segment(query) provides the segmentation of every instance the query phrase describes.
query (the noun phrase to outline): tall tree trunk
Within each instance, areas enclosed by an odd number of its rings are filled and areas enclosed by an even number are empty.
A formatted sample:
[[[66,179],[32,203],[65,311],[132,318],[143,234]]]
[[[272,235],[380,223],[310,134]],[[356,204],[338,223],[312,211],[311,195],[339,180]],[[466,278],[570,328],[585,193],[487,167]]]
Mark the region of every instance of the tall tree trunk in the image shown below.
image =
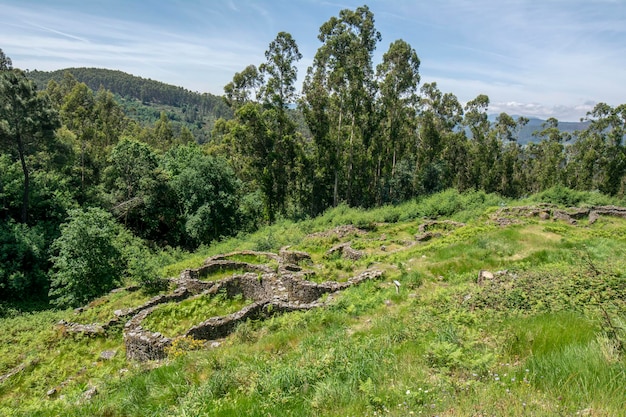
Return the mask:
[[[341,156],[341,134],[343,114],[342,108],[340,111],[338,123],[337,139],[336,154],[336,159],[334,169],[334,179],[333,202],[333,206],[337,208],[339,198],[338,197],[338,191],[339,171]]]
[[[353,112],[352,116],[352,120],[350,133],[349,146],[349,152],[348,177],[347,202],[348,201],[350,205],[352,202],[352,184],[353,180],[352,176],[353,168],[353,157],[354,151],[353,146],[355,123],[355,116]]]
[[[18,132],[17,141],[19,157],[24,177],[24,187],[23,191],[22,212],[22,223],[26,223],[28,219],[29,193],[29,175],[28,170],[25,159],[25,153],[24,144],[21,137]]]

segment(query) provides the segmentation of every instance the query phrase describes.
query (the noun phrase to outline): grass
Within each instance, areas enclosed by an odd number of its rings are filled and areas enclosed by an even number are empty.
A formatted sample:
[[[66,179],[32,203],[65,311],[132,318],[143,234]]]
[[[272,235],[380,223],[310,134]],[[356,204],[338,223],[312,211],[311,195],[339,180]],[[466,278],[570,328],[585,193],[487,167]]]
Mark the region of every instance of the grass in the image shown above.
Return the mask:
[[[315,219],[297,223],[286,222],[203,249],[163,269],[175,276],[184,268],[200,266],[207,256],[247,249],[278,251],[284,245],[311,253],[317,281],[344,280],[370,266],[386,271],[384,280],[352,287],[335,296],[326,308],[286,314],[265,320],[244,322],[216,349],[184,350],[159,363],[134,363],[125,361],[121,328],[97,338],[67,336],[54,323],[75,316],[72,311],[47,311],[0,319],[0,375],[25,363],[23,372],[0,383],[0,414],[10,416],[172,416],[209,415],[232,416],[329,416],[346,415],[531,416],[576,415],[611,416],[623,414],[623,388],[626,384],[626,284],[625,265],[626,219],[603,218],[592,225],[519,218],[520,223],[503,228],[488,223],[488,216],[503,204],[527,205],[533,201],[513,202],[482,193],[461,194],[451,190],[399,206],[366,211],[340,206]],[[153,313],[145,326],[175,337],[211,315],[219,315],[237,308],[224,300],[201,298],[163,306]],[[413,241],[424,216],[455,219],[467,226],[441,231],[443,236],[424,243]],[[105,318],[112,308],[141,302],[135,293],[107,296],[83,313]],[[560,205],[574,200],[578,204],[617,203],[605,197],[558,190],[552,192]],[[365,254],[357,263],[325,255],[334,244],[347,242]],[[365,233],[310,235],[347,224],[362,228]],[[480,284],[475,281],[480,269],[509,272]],[[100,359],[101,351],[116,348],[118,352],[111,362]],[[92,385],[99,393],[89,401],[82,394]],[[58,394],[48,397],[45,392],[61,385]],[[546,202],[550,193],[532,199]]]
[[[147,329],[154,332],[159,332],[167,337],[174,337],[179,336],[192,327],[212,317],[223,316],[236,312],[251,302],[243,299],[240,295],[233,298],[228,298],[223,294],[218,294],[214,296],[203,295],[185,300],[178,303],[167,303],[159,307],[149,314],[147,318],[143,321],[142,326]]]
[[[154,296],[154,294],[147,294],[140,290],[131,291],[123,290],[98,299],[89,304],[81,311],[70,318],[71,321],[82,324],[99,323],[105,323],[114,317],[114,311],[123,309],[135,307],[144,303]]]

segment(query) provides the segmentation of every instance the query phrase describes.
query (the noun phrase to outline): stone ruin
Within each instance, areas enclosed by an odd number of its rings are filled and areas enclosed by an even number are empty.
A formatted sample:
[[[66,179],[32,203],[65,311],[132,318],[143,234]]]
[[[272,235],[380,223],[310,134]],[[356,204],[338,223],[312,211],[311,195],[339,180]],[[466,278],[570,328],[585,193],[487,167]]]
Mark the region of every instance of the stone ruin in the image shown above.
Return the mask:
[[[626,208],[615,206],[595,206],[579,208],[561,209],[551,204],[539,204],[535,206],[504,207],[499,209],[491,216],[491,220],[497,224],[503,227],[520,222],[516,218],[523,217],[537,217],[542,220],[559,220],[564,221],[572,225],[577,225],[579,220],[587,218],[590,225],[596,222],[602,216],[606,216],[626,218]]]
[[[437,238],[443,236],[441,232],[436,232],[432,231],[433,228],[438,227],[443,230],[451,230],[465,226],[464,223],[457,222],[449,220],[429,220],[424,223],[420,224],[418,229],[419,233],[415,237],[416,242],[426,242],[434,238]]]
[[[87,325],[64,322],[60,322],[66,332],[96,335],[102,335],[112,326],[126,320],[123,332],[127,359],[142,361],[162,359],[167,356],[167,349],[171,346],[174,339],[142,327],[143,320],[163,304],[207,295],[211,296],[222,293],[231,298],[241,295],[244,299],[253,301],[237,312],[219,317],[211,317],[189,329],[179,336],[209,341],[223,338],[235,330],[238,324],[247,320],[265,319],[274,315],[294,311],[311,309],[325,306],[332,298],[332,296],[321,302],[321,297],[326,294],[332,294],[367,280],[379,279],[383,274],[380,270],[368,269],[344,282],[328,281],[320,284],[306,280],[316,272],[304,269],[300,264],[312,262],[309,254],[284,248],[277,254],[266,252],[242,251],[208,258],[200,268],[184,270],[179,278],[170,280],[176,287],[170,294],[156,296],[144,304],[135,308],[114,311],[115,317],[105,324],[91,324]],[[203,278],[213,273],[231,270],[244,272],[216,281],[204,281]],[[233,260],[234,256],[252,256],[266,258],[272,265],[251,263]]]

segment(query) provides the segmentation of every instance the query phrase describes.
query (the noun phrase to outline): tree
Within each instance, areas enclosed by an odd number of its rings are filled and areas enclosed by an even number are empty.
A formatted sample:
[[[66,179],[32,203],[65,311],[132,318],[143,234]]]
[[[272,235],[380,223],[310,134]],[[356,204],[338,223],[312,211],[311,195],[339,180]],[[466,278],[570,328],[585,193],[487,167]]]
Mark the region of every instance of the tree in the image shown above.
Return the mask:
[[[297,77],[297,68],[295,65],[302,57],[297,45],[291,34],[284,32],[279,32],[276,37],[270,44],[265,53],[266,62],[260,65],[259,70],[261,75],[265,77],[265,81],[260,90],[260,94],[264,103],[273,108],[285,110],[288,104],[295,102],[296,97],[295,94],[296,91],[295,84]]]
[[[250,65],[241,72],[234,75],[233,80],[224,87],[225,95],[225,101],[232,109],[236,109],[240,107],[244,104],[250,101],[256,100],[258,95],[258,91],[262,83],[262,79],[256,66],[254,65]]]
[[[416,185],[416,190],[428,193],[450,187],[455,187],[461,190],[469,188],[468,143],[465,132],[459,127],[463,120],[463,109],[457,98],[451,93],[442,93],[438,88],[436,83],[427,83],[422,86],[419,102],[420,111],[418,115],[418,140],[415,148],[412,152],[416,157],[415,165]]]
[[[331,163],[330,169],[332,173],[332,200],[335,207],[342,199],[350,204],[361,204],[366,203],[367,184],[371,170],[367,169],[366,151],[369,147],[375,129],[374,106],[376,92],[372,59],[377,43],[382,37],[375,27],[373,14],[366,5],[353,11],[348,9],[340,11],[339,17],[333,17],[320,27],[318,38],[323,44],[316,53],[313,64],[308,70],[303,89],[305,96],[303,106],[310,109],[304,110],[312,130],[322,132],[326,137],[315,137],[318,152],[322,153],[319,158]],[[319,110],[328,112],[327,127],[320,126]],[[322,175],[326,180],[329,175]],[[330,188],[326,184],[323,188]],[[353,194],[356,189],[360,191]]]
[[[240,183],[232,170],[223,159],[217,158],[204,154],[196,144],[180,146],[169,151],[164,157],[164,167],[170,177],[170,184],[172,191],[176,197],[177,218],[181,220],[178,226],[178,242],[186,247],[194,248],[201,244],[207,244],[214,240],[224,236],[232,235],[238,231],[238,218]]]
[[[76,83],[69,93],[62,98],[62,102],[60,114],[64,125],[75,134],[78,142],[80,159],[80,188],[83,200],[85,199],[86,187],[89,179],[92,184],[97,181],[96,170],[91,155],[96,135],[95,112],[94,114],[95,100],[92,90],[83,83]]]
[[[542,124],[542,130],[533,133],[534,136],[542,140],[537,144],[529,144],[528,148],[528,152],[531,157],[531,171],[528,176],[529,180],[529,191],[535,193],[565,183],[565,173],[566,163],[563,143],[570,138],[569,134],[561,131],[558,126],[559,122],[556,118],[551,117]]]
[[[22,223],[16,223],[11,219],[7,221],[0,221],[0,299],[7,300],[43,298],[47,295],[47,271],[48,265],[46,253],[46,240],[42,228],[38,225],[31,227]]]
[[[490,135],[490,123],[488,119],[487,111],[489,104],[489,98],[485,95],[481,94],[466,104],[465,111],[464,124],[471,134],[470,151],[471,149],[471,179],[473,186],[477,189],[482,189],[487,192],[493,192],[497,191],[499,180],[499,160],[501,156],[501,143],[495,135]]]
[[[265,109],[261,116],[266,127],[265,132],[254,132],[255,135],[267,135],[266,150],[252,154],[257,157],[253,164],[259,174],[265,178],[262,188],[265,198],[269,221],[273,223],[276,211],[285,214],[286,201],[289,193],[289,185],[295,183],[294,168],[297,143],[296,126],[287,113],[287,105],[296,101],[295,86],[297,75],[297,69],[296,64],[302,56],[295,41],[289,33],[280,32],[270,44],[265,54],[266,60],[260,67],[260,71],[265,81],[260,90],[260,95]]]
[[[171,145],[174,138],[174,134],[168,117],[166,113],[162,111],[159,120],[155,123],[151,142],[151,146],[157,149],[168,149]]]
[[[111,290],[120,283],[125,269],[125,263],[123,257],[123,244],[119,239],[122,229],[108,212],[98,208],[89,208],[85,210],[77,209],[69,211],[68,222],[61,226],[61,236],[53,242],[52,250],[55,254],[51,259],[53,264],[50,293],[51,303],[59,307],[78,307]]]
[[[228,137],[239,155],[237,164],[244,166],[239,174],[241,178],[249,177],[250,181],[258,186],[262,193],[267,218],[271,224],[278,213],[286,214],[286,205],[290,187],[296,180],[294,173],[297,143],[296,126],[288,112],[288,105],[296,100],[296,91],[295,84],[297,76],[296,62],[302,57],[295,41],[289,33],[280,32],[270,44],[265,54],[266,61],[257,68],[252,64],[240,73],[236,73],[232,82],[225,86],[226,100],[235,111],[235,123],[219,122],[215,130]]]
[[[374,184],[379,189],[377,201],[380,205],[383,201],[378,183],[383,178],[388,182],[394,182],[397,162],[404,157],[404,153],[409,148],[414,136],[414,123],[416,110],[418,85],[420,80],[419,71],[420,62],[416,52],[409,44],[402,40],[397,40],[390,45],[389,49],[383,56],[383,62],[377,66],[377,77],[379,81],[379,89],[382,115],[381,120],[381,133],[371,148],[372,154],[377,156]],[[393,200],[394,189],[390,188],[390,196]]]
[[[15,155],[20,162],[24,178],[21,220],[25,224],[28,220],[30,184],[30,175],[28,163],[28,158],[39,149],[48,145],[54,140],[54,131],[59,125],[57,114],[53,110],[46,95],[38,94],[34,85],[20,69],[11,69],[10,60],[5,57],[0,60],[0,67],[8,69],[0,70],[0,149],[5,149]]]
[[[132,230],[140,236],[153,239],[163,238],[160,233],[164,233],[168,223],[173,219],[173,202],[170,193],[167,177],[159,167],[159,159],[153,150],[145,143],[126,138],[118,142],[112,150],[108,159],[109,165],[106,169],[104,175],[105,179],[104,184],[108,192],[108,198],[111,204],[113,213],[123,220],[124,225]]]
[[[12,65],[12,61],[9,57],[5,55],[1,48],[0,49],[0,71],[6,71],[11,70],[13,69]]]
[[[594,144],[600,157],[598,161],[598,175],[596,187],[602,192],[613,195],[626,193],[626,148],[623,143],[626,133],[626,103],[614,108],[605,103],[598,103],[591,112],[587,113],[586,120],[590,121],[590,125],[582,134],[581,139],[588,140],[590,144]]]

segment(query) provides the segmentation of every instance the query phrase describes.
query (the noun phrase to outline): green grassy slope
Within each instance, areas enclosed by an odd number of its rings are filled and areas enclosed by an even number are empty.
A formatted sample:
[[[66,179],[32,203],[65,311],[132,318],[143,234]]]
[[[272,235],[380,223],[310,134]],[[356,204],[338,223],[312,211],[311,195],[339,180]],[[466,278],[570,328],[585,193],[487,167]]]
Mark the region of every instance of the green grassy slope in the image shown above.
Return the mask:
[[[201,265],[206,256],[243,249],[274,251],[285,245],[311,253],[317,281],[346,279],[371,266],[385,271],[384,279],[349,288],[333,299],[327,308],[292,313],[242,324],[216,348],[188,340],[178,341],[167,360],[151,363],[126,362],[121,327],[99,338],[64,335],[55,324],[61,319],[88,322],[106,320],[117,309],[140,304],[147,297],[138,292],[121,292],[100,299],[80,313],[65,311],[35,313],[0,319],[0,376],[22,367],[19,372],[0,381],[0,414],[11,416],[242,416],[367,416],[382,415],[495,416],[624,415],[626,376],[626,219],[604,217],[591,225],[583,218],[576,225],[521,215],[504,227],[493,220],[501,207],[522,204],[479,193],[461,194],[448,191],[420,201],[369,211],[339,207],[316,219],[298,223],[283,222],[252,235],[222,242],[164,270],[165,275],[175,276],[183,269]],[[329,248],[345,241],[365,255],[356,262],[325,254]],[[442,222],[430,226],[431,240],[417,242],[420,226],[433,219],[464,222],[465,227]],[[579,196],[578,204],[605,202],[602,196]],[[478,281],[479,270],[493,271],[494,277]],[[116,351],[112,360],[102,359],[102,351]],[[188,315],[183,305],[177,313],[181,321]],[[91,387],[98,391],[89,399],[85,394]],[[393,279],[402,283],[397,291]],[[350,224],[360,229],[338,227]]]

